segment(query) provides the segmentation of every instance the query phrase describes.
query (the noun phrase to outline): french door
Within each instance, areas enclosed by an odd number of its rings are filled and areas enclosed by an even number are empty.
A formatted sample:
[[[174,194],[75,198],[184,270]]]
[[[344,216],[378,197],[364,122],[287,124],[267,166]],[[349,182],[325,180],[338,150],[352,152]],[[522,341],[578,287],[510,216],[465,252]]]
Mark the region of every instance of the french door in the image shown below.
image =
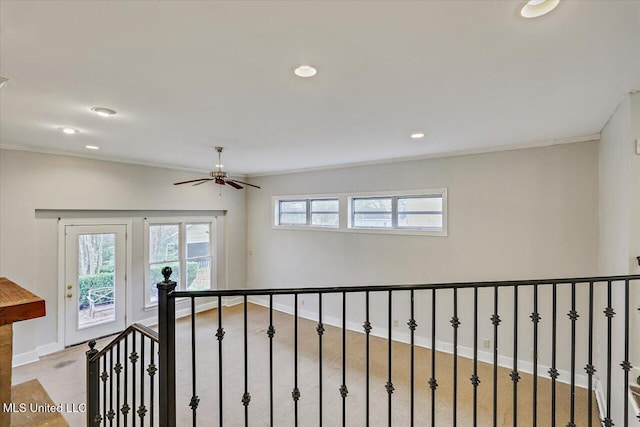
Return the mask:
[[[126,225],[118,224],[114,225],[65,225],[65,286],[64,290],[65,310],[65,346],[67,346],[121,331],[125,328],[126,284]]]

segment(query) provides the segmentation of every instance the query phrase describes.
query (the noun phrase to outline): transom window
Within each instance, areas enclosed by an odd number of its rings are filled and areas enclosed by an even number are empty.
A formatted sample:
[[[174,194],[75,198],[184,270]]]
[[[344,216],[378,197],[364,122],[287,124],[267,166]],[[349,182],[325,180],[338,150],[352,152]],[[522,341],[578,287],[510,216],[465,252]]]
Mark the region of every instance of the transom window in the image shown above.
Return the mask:
[[[443,205],[443,194],[430,194],[426,195],[381,196],[371,197],[351,197],[351,228],[411,229],[433,231],[442,231],[444,226]]]
[[[335,198],[329,199],[282,199],[277,202],[277,225],[282,226],[299,226],[328,227],[337,228],[339,225],[339,199]]]
[[[272,224],[275,229],[289,229],[343,232],[437,236],[447,236],[447,189],[443,188],[370,192],[362,192],[310,195],[273,196],[273,213]]]

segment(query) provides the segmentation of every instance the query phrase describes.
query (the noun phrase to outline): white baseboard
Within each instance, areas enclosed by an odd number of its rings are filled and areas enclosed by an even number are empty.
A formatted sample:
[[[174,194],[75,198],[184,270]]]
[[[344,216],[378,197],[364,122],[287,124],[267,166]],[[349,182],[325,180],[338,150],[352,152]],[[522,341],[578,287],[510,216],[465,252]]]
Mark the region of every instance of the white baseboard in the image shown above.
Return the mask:
[[[196,314],[204,311],[210,310],[217,307],[217,302],[213,301],[197,305],[196,306]],[[149,327],[158,324],[157,316],[154,316],[134,322]],[[191,315],[191,308],[187,307],[176,311],[176,319],[186,317]]]
[[[36,348],[39,357],[60,351],[64,349],[64,345],[61,344],[57,342],[53,342]]]
[[[400,331],[392,330],[392,340],[410,344],[410,333],[406,331]],[[453,355],[453,344],[448,342],[436,340],[436,350]],[[533,372],[533,362],[518,359],[518,371],[530,374]],[[498,355],[498,366],[509,369],[513,368],[513,357]],[[309,320],[317,321],[317,312],[298,308],[298,316]],[[473,348],[458,345],[458,356],[469,359],[473,359]],[[588,375],[576,373],[575,381],[576,387],[588,388]],[[478,350],[478,360],[493,365],[493,353],[484,351]],[[375,326],[370,335],[386,339],[388,335],[388,328]],[[432,349],[431,339],[422,337],[415,337],[415,346]],[[323,324],[340,327],[343,320],[331,316],[323,316]],[[293,308],[286,304],[274,303],[273,308],[278,311],[293,315]],[[268,297],[249,297],[249,302],[266,307],[269,307]],[[364,334],[361,324],[347,320],[347,330]],[[569,371],[559,370],[558,382],[570,384],[571,376]],[[538,364],[538,377],[549,378],[548,371],[551,367]]]
[[[57,352],[65,348],[64,346],[56,342],[54,342],[41,346],[37,347],[36,350],[20,354],[14,355],[12,359],[12,367],[22,366],[23,365],[39,361],[42,356]]]
[[[39,361],[39,356],[37,350],[32,351],[13,355],[12,360],[12,367],[16,367],[35,362]]]
[[[223,306],[228,307],[244,303],[243,302],[243,297],[241,296],[237,296],[233,297],[223,297]]]

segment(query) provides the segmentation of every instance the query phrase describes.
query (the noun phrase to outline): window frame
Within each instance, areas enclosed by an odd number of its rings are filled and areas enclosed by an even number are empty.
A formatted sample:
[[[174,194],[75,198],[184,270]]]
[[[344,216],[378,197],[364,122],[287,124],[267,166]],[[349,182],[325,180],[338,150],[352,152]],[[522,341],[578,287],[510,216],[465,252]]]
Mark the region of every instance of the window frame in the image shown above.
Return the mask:
[[[151,226],[172,225],[178,225],[178,262],[180,266],[180,279],[175,289],[182,291],[186,290],[187,271],[187,261],[198,258],[210,258],[210,286],[209,290],[217,289],[217,261],[216,244],[217,236],[216,232],[217,226],[217,217],[186,217],[168,218],[163,217],[159,218],[145,218],[144,223],[144,270],[143,274],[144,280],[144,309],[157,307],[158,301],[151,301],[151,287],[156,284],[151,282],[150,269],[153,264],[172,263],[177,261],[171,261],[151,262],[149,258],[150,254],[149,240]],[[187,258],[187,225],[194,224],[209,224],[209,257],[197,257]]]
[[[340,208],[340,197],[336,196],[284,196],[274,198],[274,217],[273,221],[274,227],[284,229],[307,229],[330,230],[336,230],[340,228],[341,221],[340,220],[341,213]],[[287,223],[280,223],[282,214],[281,205],[284,202],[305,202],[305,224]],[[321,225],[312,223],[313,214],[336,214],[338,217],[338,225]],[[312,206],[314,201],[325,201],[328,200],[338,202],[338,211],[313,211]],[[296,214],[294,213],[302,214],[302,212],[291,212],[285,211],[284,213]]]
[[[429,189],[402,191],[370,192],[350,194],[347,198],[348,214],[348,222],[347,227],[350,231],[387,234],[408,234],[438,236],[448,236],[447,212],[448,208],[447,197],[447,188],[438,188],[436,189]],[[398,200],[408,198],[442,198],[442,228],[418,227],[414,227],[398,226],[398,219],[399,215],[398,206]],[[357,212],[355,209],[355,200],[362,199],[377,199],[391,199],[391,227],[376,227],[356,226],[354,217]],[[434,211],[423,211],[426,212],[436,212]]]
[[[448,192],[447,188],[422,189],[387,191],[314,194],[298,195],[272,195],[272,215],[271,222],[273,230],[322,231],[357,233],[388,234],[407,235],[448,237],[448,205],[447,198]],[[353,227],[353,208],[352,198],[393,198],[400,199],[413,197],[438,197],[442,199],[442,229],[407,227],[386,228],[378,227]],[[279,211],[280,201],[324,200],[328,199],[338,199],[338,227],[310,225],[279,225]],[[392,219],[397,226],[397,203],[392,203]],[[307,207],[306,214],[310,215],[310,207]],[[310,224],[310,217],[306,220]]]

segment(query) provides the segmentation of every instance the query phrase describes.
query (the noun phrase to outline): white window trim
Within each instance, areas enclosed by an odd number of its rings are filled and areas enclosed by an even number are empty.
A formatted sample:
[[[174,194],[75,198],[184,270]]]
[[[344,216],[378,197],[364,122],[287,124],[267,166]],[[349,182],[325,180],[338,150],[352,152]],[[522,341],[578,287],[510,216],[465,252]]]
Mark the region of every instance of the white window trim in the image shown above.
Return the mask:
[[[297,230],[328,231],[338,231],[344,222],[342,216],[342,202],[340,196],[334,195],[307,195],[303,196],[276,196],[272,197],[272,203],[273,207],[272,212],[272,228],[280,229]],[[338,226],[323,226],[307,224],[293,225],[295,224],[279,224],[280,212],[279,210],[281,201],[307,201],[307,220],[310,221],[311,215],[310,207],[311,205],[310,201],[323,200],[333,200],[337,199],[339,204],[338,215]]]
[[[349,193],[277,195],[272,197],[272,215],[271,222],[273,230],[319,231],[374,234],[410,235],[444,237],[448,236],[448,188],[431,188],[429,189],[420,189],[393,191],[357,192]],[[352,227],[351,220],[351,200],[355,198],[378,197],[404,197],[407,196],[442,196],[442,209],[443,225],[442,230],[434,230],[407,228],[376,228]],[[290,225],[279,225],[279,202],[284,200],[323,199],[339,199],[339,227],[324,227],[305,225],[296,226]]]
[[[209,223],[210,232],[209,247],[211,260],[210,273],[211,290],[217,289],[217,255],[216,251],[217,229],[217,217],[160,217],[156,218],[145,218],[144,223],[144,246],[143,250],[144,262],[144,309],[146,310],[157,307],[158,303],[150,300],[150,290],[152,285],[149,270],[149,225],[179,225],[179,232],[181,236],[186,236],[186,224]],[[186,280],[185,258],[186,244],[186,237],[179,248],[179,262],[181,266],[181,282]],[[175,290],[187,290],[182,287],[183,283],[178,283]],[[184,298],[177,300],[179,301],[184,300]]]

